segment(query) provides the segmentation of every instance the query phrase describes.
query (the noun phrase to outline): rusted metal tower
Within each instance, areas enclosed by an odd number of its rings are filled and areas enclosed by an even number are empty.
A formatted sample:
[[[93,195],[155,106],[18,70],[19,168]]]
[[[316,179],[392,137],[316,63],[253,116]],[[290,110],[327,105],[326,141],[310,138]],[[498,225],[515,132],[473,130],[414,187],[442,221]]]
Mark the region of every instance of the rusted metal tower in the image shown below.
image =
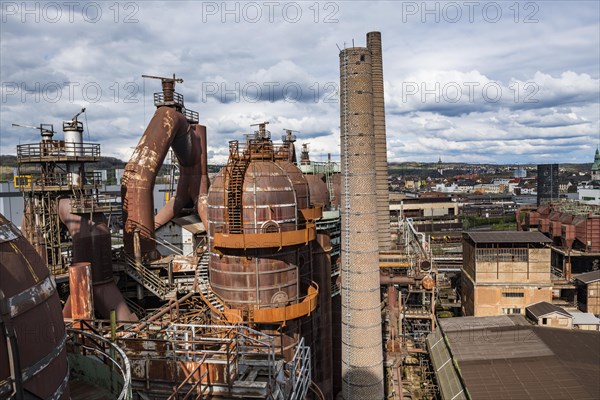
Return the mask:
[[[106,199],[101,202],[98,193],[101,178],[99,174],[85,172],[84,163],[100,161],[100,144],[84,143],[82,138],[83,124],[77,119],[85,109],[68,121],[63,122],[64,141],[53,139],[54,133],[52,124],[41,124],[37,127],[13,125],[40,130],[42,140],[37,143],[17,145],[18,174],[14,179],[15,186],[21,189],[24,199],[24,219],[22,227],[24,233],[54,274],[66,273],[68,265],[64,253],[69,247],[61,230],[58,212],[58,204],[61,198],[70,198],[76,212],[85,212],[110,211],[112,203]]]

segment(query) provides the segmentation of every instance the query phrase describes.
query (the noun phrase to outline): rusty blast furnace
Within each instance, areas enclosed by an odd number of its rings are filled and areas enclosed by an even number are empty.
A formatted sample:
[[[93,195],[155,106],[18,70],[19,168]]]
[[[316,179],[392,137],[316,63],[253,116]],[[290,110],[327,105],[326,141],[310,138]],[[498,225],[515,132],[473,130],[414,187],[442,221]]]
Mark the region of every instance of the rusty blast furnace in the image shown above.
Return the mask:
[[[316,305],[320,302],[330,306],[330,291],[323,292],[329,299],[322,298],[317,281],[328,288],[330,279],[330,268],[328,252],[317,240],[316,219],[321,218],[321,207],[312,205],[308,183],[301,171],[292,161],[292,142],[284,140],[284,145],[274,146],[265,123],[261,123],[257,132],[249,138],[245,147],[241,150],[237,141],[231,141],[229,161],[214,179],[208,195],[208,230],[211,250],[209,272],[211,289],[224,302],[223,317],[232,322],[243,322],[276,336],[285,359],[291,359],[302,337],[311,346],[314,378],[324,393],[331,393],[331,369],[324,371],[315,364],[331,359],[330,348],[321,345],[321,336],[330,338],[331,327],[320,323],[332,312]]]

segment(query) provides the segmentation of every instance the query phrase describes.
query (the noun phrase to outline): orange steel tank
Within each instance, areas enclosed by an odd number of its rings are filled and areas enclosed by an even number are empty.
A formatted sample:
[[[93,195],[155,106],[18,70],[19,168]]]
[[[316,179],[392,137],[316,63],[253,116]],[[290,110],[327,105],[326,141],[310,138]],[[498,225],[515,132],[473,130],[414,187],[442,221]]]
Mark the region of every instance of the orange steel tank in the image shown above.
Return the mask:
[[[288,160],[287,153],[279,150],[271,141],[264,124],[260,124],[260,129],[253,138],[249,138],[245,148],[240,150],[237,140],[229,142],[230,156],[227,164],[213,180],[207,198],[208,229],[211,253],[209,267],[209,279],[211,288],[222,300],[227,309],[225,315],[238,315],[243,321],[266,333],[275,335],[276,347],[282,349],[283,356],[288,360],[292,358],[297,344],[302,335],[310,346],[317,338],[312,333],[316,329],[311,319],[318,309],[319,284],[315,282],[314,268],[322,263],[314,263],[311,249],[316,243],[316,220],[321,216],[321,209],[311,206],[309,185],[299,168]]]
[[[245,305],[267,305],[297,301],[301,297],[310,281],[300,284],[300,269],[306,268],[310,271],[311,254],[309,246],[286,246],[281,249],[274,247],[247,249],[222,249],[222,255],[215,252],[211,253],[210,272],[210,281],[212,289],[223,299],[230,308],[241,308]],[[243,232],[247,234],[292,231],[297,230],[299,209],[307,207],[309,202],[308,186],[299,169],[290,162],[255,160],[250,162],[244,175],[242,200],[243,206]],[[222,170],[214,179],[209,192],[208,204],[209,233],[212,240],[215,232],[225,232],[227,228],[225,211],[226,205],[226,195]]]
[[[69,373],[65,347],[66,334],[59,299],[54,280],[40,256],[16,227],[0,214],[0,343],[0,398],[14,398],[69,399],[68,380]],[[14,387],[19,393],[14,393]]]

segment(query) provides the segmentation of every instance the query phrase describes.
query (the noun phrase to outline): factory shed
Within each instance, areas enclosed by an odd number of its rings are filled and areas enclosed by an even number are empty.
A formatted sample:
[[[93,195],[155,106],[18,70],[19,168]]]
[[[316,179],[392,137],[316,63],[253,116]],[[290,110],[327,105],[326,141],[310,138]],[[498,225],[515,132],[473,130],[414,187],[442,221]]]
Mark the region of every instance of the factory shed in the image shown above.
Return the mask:
[[[594,283],[600,281],[600,270],[596,270],[594,271],[593,271],[576,275],[575,278],[581,282],[587,284]]]
[[[574,310],[569,312],[573,317],[573,327],[576,329],[591,330],[600,331],[600,319],[590,313],[585,313],[578,310]]]
[[[531,320],[538,325],[555,327],[560,328],[572,328],[573,322],[573,316],[562,308],[548,302],[542,301],[526,307],[526,316]]]
[[[583,311],[591,313],[595,315],[600,315],[600,270],[595,270],[590,272],[579,274],[574,276],[577,289],[578,308]]]
[[[600,374],[600,333],[591,331],[558,329],[531,325],[521,314],[510,316],[449,318],[439,320],[439,329],[428,337],[428,348],[432,355],[432,361],[443,399],[461,398],[484,399],[600,399],[600,382],[596,379]]]
[[[529,232],[525,231],[487,231],[483,232],[468,232],[465,234],[474,244],[488,244],[511,243],[527,244],[540,243],[551,243],[552,241],[540,232],[533,231]]]

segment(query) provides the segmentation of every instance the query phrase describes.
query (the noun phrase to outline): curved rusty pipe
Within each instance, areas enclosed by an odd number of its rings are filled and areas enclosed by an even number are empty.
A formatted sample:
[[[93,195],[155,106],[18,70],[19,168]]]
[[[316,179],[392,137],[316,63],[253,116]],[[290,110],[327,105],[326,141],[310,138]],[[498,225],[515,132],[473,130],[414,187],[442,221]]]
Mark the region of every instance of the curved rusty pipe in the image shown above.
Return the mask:
[[[171,146],[178,158],[180,165],[180,175],[175,195],[156,215],[154,223],[155,230],[180,214],[182,208],[192,203],[198,208],[198,196],[207,196],[209,183],[207,172],[206,126],[200,125],[193,125],[188,135],[175,137]],[[202,221],[205,222],[205,220],[200,213]]]
[[[155,113],[137,146],[125,169],[121,188],[124,226],[123,238],[126,253],[133,257],[133,233],[136,228],[140,229],[140,246],[143,257],[153,260],[161,257],[156,249],[153,192],[156,176],[171,144],[179,160],[185,168],[189,167],[193,172],[195,167],[195,158],[199,150],[194,143],[199,142],[194,134],[195,130],[188,123],[184,115],[174,109],[167,107],[160,107]],[[161,217],[162,222],[170,213],[168,208]],[[177,200],[177,207],[181,204],[184,200]],[[174,202],[172,206],[174,215],[176,210]]]
[[[72,263],[91,262],[92,273],[94,308],[103,318],[109,319],[111,310],[115,310],[119,321],[137,321],[137,316],[130,311],[122,295],[116,286],[113,279],[112,264],[111,239],[110,232],[107,226],[105,217],[103,213],[92,213],[91,218],[87,218],[89,214],[79,215],[71,213],[71,200],[66,198],[59,201],[58,211],[60,220],[65,224],[73,240]],[[71,318],[71,302],[68,298],[62,313],[67,318]]]

